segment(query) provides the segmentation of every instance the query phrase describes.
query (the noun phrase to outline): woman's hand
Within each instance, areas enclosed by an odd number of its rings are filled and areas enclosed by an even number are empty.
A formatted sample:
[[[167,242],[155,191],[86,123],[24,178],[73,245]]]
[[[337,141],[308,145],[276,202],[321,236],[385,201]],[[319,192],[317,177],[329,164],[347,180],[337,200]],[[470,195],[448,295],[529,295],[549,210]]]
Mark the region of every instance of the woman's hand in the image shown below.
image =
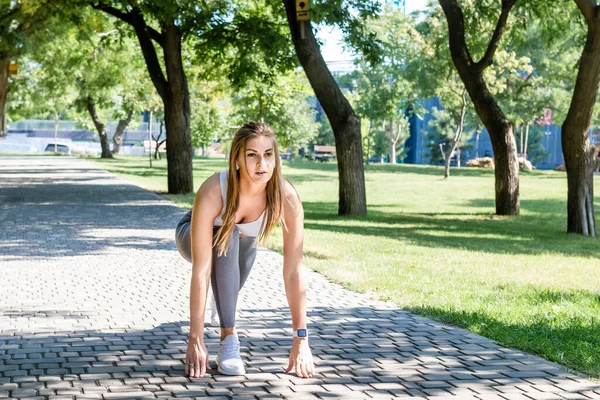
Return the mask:
[[[294,338],[292,347],[290,351],[289,360],[289,364],[286,370],[286,372],[294,371],[298,377],[305,378],[309,378],[313,376],[315,369],[311,351],[306,338]]]
[[[192,378],[199,378],[203,377],[207,370],[211,369],[209,362],[208,352],[203,340],[196,338],[188,337],[188,345],[186,353],[186,357],[185,374]]]

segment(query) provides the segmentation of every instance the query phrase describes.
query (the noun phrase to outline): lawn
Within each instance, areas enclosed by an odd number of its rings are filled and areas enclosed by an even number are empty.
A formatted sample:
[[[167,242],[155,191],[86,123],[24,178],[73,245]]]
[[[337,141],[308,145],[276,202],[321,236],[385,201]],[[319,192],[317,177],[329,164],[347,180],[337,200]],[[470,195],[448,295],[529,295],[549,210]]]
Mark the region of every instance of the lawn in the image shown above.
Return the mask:
[[[521,215],[517,217],[499,217],[494,215],[494,178],[491,170],[453,169],[450,180],[443,180],[441,167],[405,165],[373,165],[366,168],[368,217],[337,217],[337,167],[334,163],[319,164],[300,162],[284,165],[284,173],[297,188],[305,207],[305,265],[354,290],[396,303],[401,308],[481,334],[506,346],[518,348],[596,377],[600,377],[600,244],[597,240],[566,234],[566,177],[564,173],[549,171],[521,172]],[[150,170],[147,159],[131,157],[112,160],[97,160],[101,166],[126,178],[138,185],[164,194],[166,190],[166,162],[158,160]],[[226,168],[225,161],[195,159],[194,164],[194,183],[197,188],[208,175]],[[194,196],[164,196],[185,207],[190,207]],[[277,230],[268,246],[278,252],[282,247],[281,234]],[[600,193],[596,188],[596,209],[600,209]]]

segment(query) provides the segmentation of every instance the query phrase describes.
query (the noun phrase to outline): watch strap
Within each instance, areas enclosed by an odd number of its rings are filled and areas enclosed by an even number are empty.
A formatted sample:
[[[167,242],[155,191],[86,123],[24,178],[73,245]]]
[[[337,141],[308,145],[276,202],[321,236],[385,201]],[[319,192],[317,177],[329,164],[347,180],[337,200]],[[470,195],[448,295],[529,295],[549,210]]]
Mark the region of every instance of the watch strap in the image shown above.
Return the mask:
[[[307,329],[303,329],[298,329],[293,331],[293,337],[296,338],[306,338],[308,337],[308,333]]]

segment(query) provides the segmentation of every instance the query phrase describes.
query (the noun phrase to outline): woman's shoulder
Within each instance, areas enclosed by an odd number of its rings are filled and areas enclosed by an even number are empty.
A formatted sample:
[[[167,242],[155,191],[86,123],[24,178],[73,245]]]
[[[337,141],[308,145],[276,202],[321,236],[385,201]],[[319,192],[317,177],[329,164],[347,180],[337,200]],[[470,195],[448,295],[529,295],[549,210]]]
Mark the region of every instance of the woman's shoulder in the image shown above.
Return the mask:
[[[284,177],[282,179],[282,187],[283,195],[285,200],[284,202],[285,206],[290,205],[294,208],[296,208],[301,205],[301,201],[298,193],[295,187]]]
[[[205,180],[200,187],[197,193],[196,197],[216,197],[221,198],[220,179],[220,173],[216,172]]]

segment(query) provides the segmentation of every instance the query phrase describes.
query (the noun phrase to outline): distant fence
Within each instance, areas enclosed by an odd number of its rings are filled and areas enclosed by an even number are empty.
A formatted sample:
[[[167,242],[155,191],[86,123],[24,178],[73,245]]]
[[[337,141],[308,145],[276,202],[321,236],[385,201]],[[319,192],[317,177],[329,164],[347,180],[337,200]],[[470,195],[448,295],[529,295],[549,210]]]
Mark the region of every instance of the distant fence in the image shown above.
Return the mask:
[[[8,124],[8,130],[26,131],[31,130],[55,130],[55,121],[51,120],[22,120]],[[67,130],[71,131],[76,130],[83,129],[81,125],[76,121],[66,120],[61,120],[59,123],[59,131]],[[148,131],[148,123],[144,122],[133,121],[128,125],[127,130],[144,131]],[[118,122],[119,121],[109,121],[106,126],[107,132],[115,132]],[[156,136],[160,133],[160,124],[156,122],[152,122],[152,134]],[[163,135],[165,131],[165,129],[163,125]],[[91,131],[95,133],[95,129]]]

